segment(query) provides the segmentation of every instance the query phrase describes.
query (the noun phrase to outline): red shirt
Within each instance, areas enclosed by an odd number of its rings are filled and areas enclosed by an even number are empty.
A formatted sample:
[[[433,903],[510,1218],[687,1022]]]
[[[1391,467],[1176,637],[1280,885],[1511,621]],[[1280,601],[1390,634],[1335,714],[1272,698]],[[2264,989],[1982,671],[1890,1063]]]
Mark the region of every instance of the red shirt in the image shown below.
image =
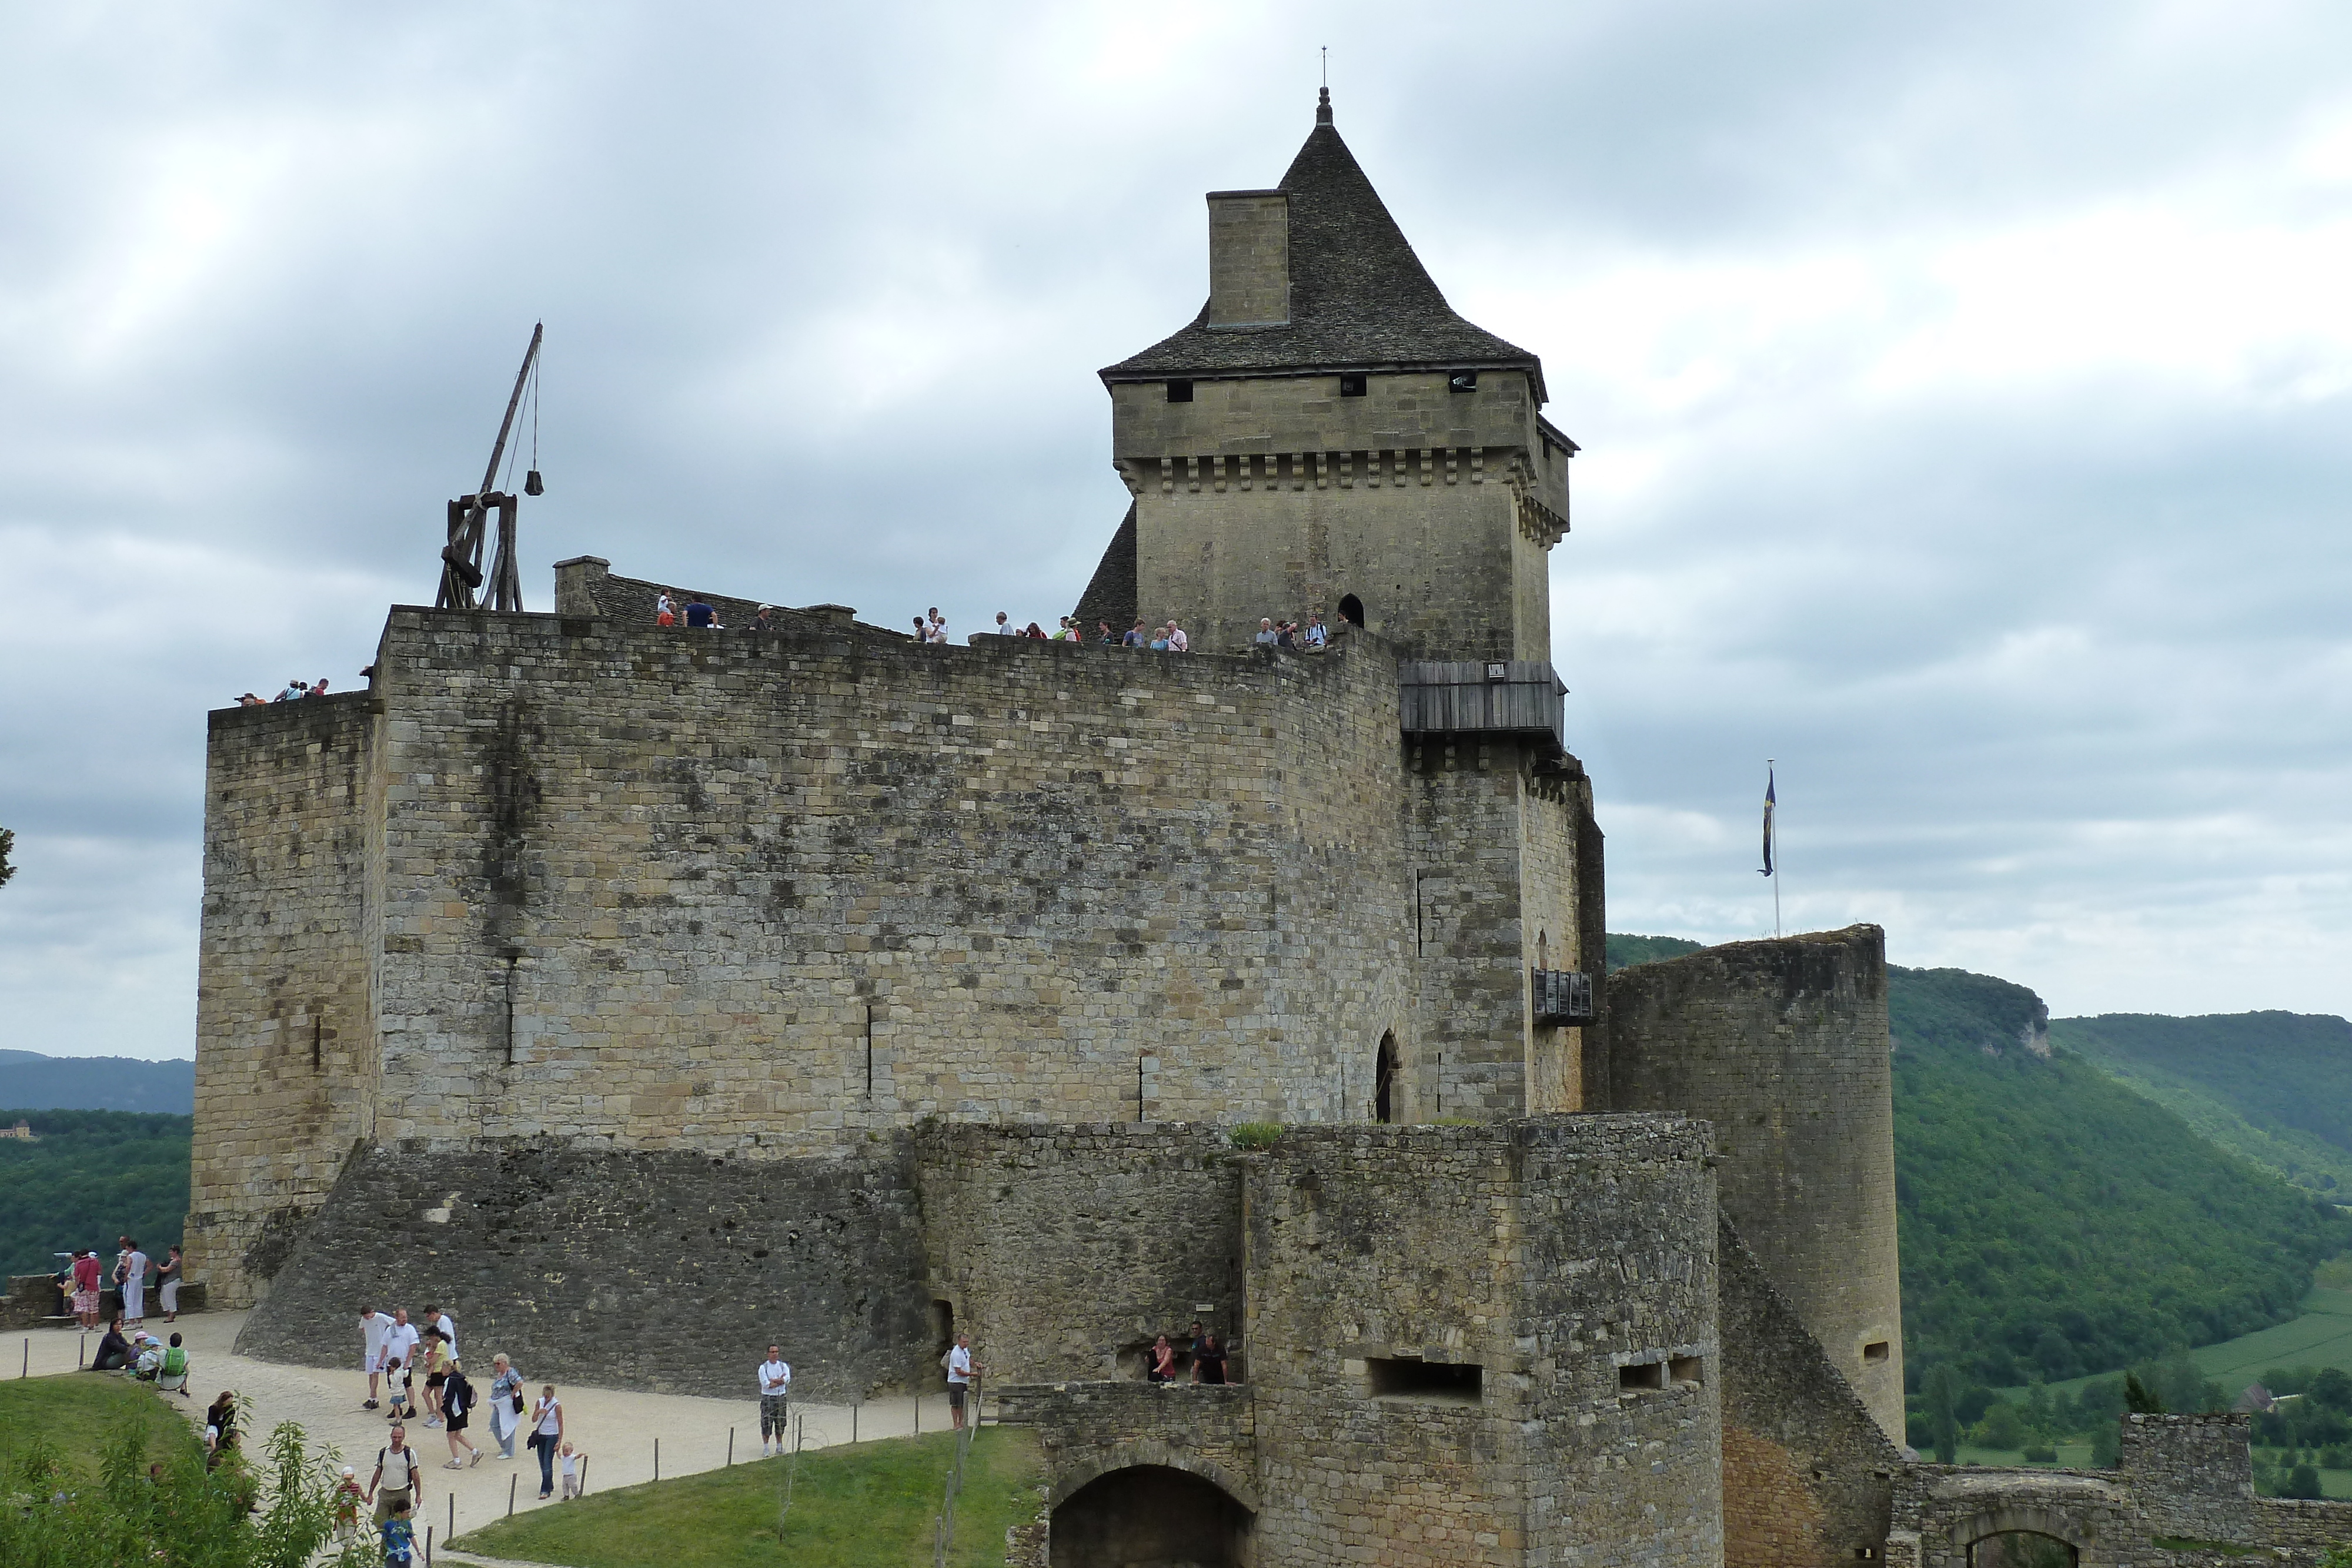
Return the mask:
[[[76,1260],[73,1266],[73,1275],[79,1291],[94,1291],[100,1288],[100,1265],[95,1257],[85,1257]]]

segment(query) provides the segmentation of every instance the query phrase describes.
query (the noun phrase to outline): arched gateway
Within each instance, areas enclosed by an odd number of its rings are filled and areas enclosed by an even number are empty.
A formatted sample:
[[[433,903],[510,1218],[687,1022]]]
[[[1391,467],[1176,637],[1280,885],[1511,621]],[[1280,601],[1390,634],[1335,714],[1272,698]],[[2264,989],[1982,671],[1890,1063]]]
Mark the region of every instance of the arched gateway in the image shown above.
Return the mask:
[[[1051,1564],[1057,1568],[1242,1568],[1252,1520],[1250,1511],[1209,1479],[1165,1465],[1138,1465],[1107,1471],[1077,1488],[1054,1508],[1051,1518]]]

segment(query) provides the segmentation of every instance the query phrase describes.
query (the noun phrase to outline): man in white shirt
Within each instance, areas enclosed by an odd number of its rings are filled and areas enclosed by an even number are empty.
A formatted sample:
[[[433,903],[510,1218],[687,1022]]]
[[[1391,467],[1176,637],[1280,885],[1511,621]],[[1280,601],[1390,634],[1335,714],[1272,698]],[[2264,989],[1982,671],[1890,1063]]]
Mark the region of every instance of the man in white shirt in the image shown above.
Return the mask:
[[[993,633],[998,635],[1010,636],[1016,634],[1015,629],[1010,625],[1007,612],[1001,611],[996,613]]]
[[[405,1428],[396,1423],[391,1430],[389,1445],[380,1452],[378,1463],[362,1500],[374,1502],[374,1521],[380,1529],[397,1502],[407,1502],[413,1517],[422,1518],[423,1487],[422,1467],[417,1453],[405,1445]]]
[[[450,1357],[455,1362],[459,1356],[454,1322],[446,1312],[436,1305],[425,1308],[426,1318],[429,1323],[439,1330]]]
[[[955,1346],[949,1354],[947,1367],[948,1391],[953,1427],[960,1431],[967,1424],[965,1405],[968,1387],[982,1369],[975,1365],[971,1353],[969,1333],[958,1334]]]
[[[1171,652],[1181,653],[1189,653],[1189,639],[1181,628],[1175,622],[1168,622],[1167,634]]]
[[[420,1331],[408,1322],[405,1309],[395,1309],[393,1324],[387,1331],[384,1360],[387,1365],[396,1360],[404,1367],[413,1369],[417,1346],[421,1338]]]
[[[787,1427],[787,1403],[792,1373],[789,1364],[782,1359],[780,1345],[771,1344],[767,1349],[767,1359],[757,1368],[762,1456],[769,1457],[772,1435],[774,1444],[773,1452],[780,1455],[785,1451]]]
[[[363,1338],[363,1367],[368,1378],[368,1395],[362,1408],[374,1409],[379,1407],[378,1393],[381,1377],[384,1368],[387,1344],[392,1325],[391,1319],[376,1312],[372,1306],[362,1310],[360,1319]]]

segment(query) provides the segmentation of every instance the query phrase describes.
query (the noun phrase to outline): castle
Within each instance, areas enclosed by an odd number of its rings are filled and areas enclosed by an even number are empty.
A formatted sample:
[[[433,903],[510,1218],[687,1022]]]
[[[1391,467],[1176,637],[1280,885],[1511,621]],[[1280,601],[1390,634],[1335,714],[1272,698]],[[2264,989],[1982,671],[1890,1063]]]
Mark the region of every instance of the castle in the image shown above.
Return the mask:
[[[1874,927],[1721,947],[1603,979],[1603,847],[1550,661],[1549,554],[1569,533],[1571,440],[1546,420],[1540,361],[1452,311],[1339,137],[1326,97],[1306,146],[1276,186],[1209,194],[1210,298],[1190,326],[1107,371],[1116,467],[1134,497],[1080,606],[1089,619],[1175,618],[1194,632],[1192,655],[995,638],[927,646],[817,604],[752,632],[656,627],[654,582],[583,556],[560,564],[552,614],[394,609],[365,692],[210,716],[191,1269],[224,1304],[254,1304],[243,1348],[294,1360],[339,1351],[355,1302],[427,1280],[471,1332],[586,1380],[740,1393],[722,1344],[781,1340],[818,1397],[924,1385],[950,1332],[972,1331],[1054,1477],[1039,1563],[1918,1563],[1957,1568],[1996,1527],[2047,1529],[2093,1561],[2138,1561],[2169,1532],[2301,1549],[2227,1468],[2231,1428],[2147,1423],[2105,1479],[1936,1471],[1906,1451],[1884,945]],[[1139,1381],[1144,1348],[1198,1317],[1231,1340],[1238,1385],[1162,1392]],[[1254,646],[1258,619],[1323,608],[1344,631],[1327,652]]]

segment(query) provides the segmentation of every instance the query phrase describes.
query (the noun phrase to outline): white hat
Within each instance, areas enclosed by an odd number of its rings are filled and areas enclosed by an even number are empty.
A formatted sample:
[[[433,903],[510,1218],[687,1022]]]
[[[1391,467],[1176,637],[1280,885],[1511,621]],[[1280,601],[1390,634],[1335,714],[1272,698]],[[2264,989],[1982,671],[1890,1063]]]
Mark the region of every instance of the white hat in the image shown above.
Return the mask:
[[[353,1467],[346,1466],[341,1469],[341,1475],[347,1479],[355,1478],[355,1470]]]

